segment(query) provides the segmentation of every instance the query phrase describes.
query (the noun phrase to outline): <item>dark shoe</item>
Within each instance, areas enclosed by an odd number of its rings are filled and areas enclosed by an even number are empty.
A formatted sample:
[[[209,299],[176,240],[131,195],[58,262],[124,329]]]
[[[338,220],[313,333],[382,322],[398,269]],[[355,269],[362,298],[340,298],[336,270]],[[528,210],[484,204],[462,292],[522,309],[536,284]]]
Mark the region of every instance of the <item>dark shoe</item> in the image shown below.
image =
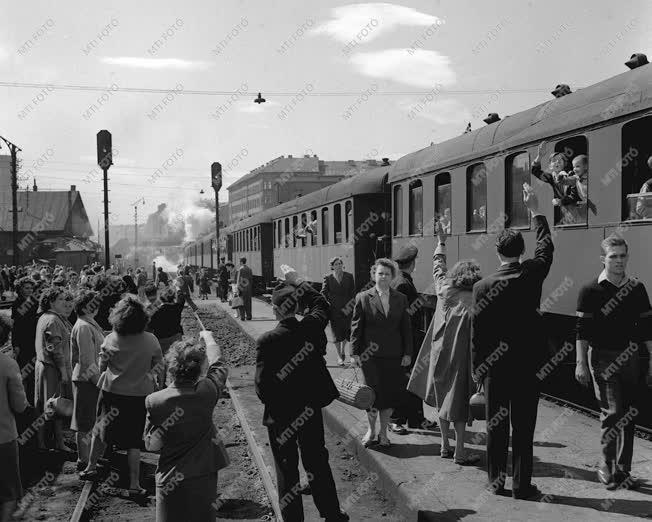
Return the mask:
[[[485,486],[485,490],[490,493],[499,496],[509,496],[506,489],[505,490],[504,485],[497,486],[499,485],[496,484],[490,483]]]
[[[325,517],[326,522],[346,522],[350,520],[350,517],[344,512],[340,510],[340,512]]]
[[[390,423],[389,426],[390,431],[400,435],[404,435],[408,434],[408,430],[406,429],[404,425],[396,423]]]
[[[454,463],[458,465],[465,466],[470,466],[475,465],[480,462],[481,458],[479,455],[474,454],[470,454],[464,456],[460,458],[454,457]]]
[[[311,487],[309,484],[305,484],[299,489],[298,493],[302,495],[311,495]]]
[[[639,479],[633,476],[628,472],[617,472],[615,477],[615,481],[617,485],[617,489],[635,490],[639,488],[641,484]]]
[[[597,472],[598,478],[601,483],[606,486],[606,490],[614,490],[619,486],[614,479],[614,476],[606,470],[600,467]]]
[[[527,500],[538,500],[542,495],[542,493],[535,484],[531,484],[525,488],[521,488],[519,491],[513,490],[512,495],[514,499]]]

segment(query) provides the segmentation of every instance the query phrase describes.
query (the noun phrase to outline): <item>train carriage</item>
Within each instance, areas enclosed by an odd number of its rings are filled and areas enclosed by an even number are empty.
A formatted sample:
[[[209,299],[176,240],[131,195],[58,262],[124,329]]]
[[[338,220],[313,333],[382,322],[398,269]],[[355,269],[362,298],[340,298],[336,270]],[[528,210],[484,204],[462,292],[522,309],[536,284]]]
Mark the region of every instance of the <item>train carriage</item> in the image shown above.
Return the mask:
[[[247,265],[251,268],[254,279],[254,291],[262,292],[273,277],[272,254],[271,220],[275,209],[271,209],[232,225],[225,230],[227,237],[227,256],[235,265],[239,267],[239,260],[243,257],[247,259]]]

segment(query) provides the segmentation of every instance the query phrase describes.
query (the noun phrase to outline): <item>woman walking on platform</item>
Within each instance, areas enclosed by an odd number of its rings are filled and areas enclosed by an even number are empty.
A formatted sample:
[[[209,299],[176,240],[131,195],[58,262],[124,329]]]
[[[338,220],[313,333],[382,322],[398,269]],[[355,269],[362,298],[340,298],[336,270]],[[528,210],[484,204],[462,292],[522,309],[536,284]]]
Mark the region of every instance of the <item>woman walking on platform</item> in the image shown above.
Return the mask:
[[[322,294],[330,304],[329,316],[331,329],[334,337],[334,341],[338,356],[338,364],[344,367],[345,351],[345,346],[350,336],[351,314],[351,304],[355,296],[355,286],[354,279],[352,274],[343,270],[344,266],[342,258],[338,257],[334,257],[330,262],[332,273],[324,276],[321,292]]]

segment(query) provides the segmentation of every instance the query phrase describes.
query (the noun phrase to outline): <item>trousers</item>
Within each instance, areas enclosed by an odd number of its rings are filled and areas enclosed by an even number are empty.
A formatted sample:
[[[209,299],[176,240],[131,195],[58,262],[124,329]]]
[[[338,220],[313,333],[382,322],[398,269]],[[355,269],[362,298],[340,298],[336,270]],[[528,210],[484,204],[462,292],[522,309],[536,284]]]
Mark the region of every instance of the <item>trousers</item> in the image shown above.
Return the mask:
[[[630,472],[633,453],[633,448],[635,425],[635,420],[638,414],[638,410],[635,405],[641,379],[640,368],[640,360],[638,350],[631,352],[597,352],[591,348],[589,354],[590,368],[594,382],[594,392],[600,407],[601,440],[603,467],[613,474],[617,471]]]
[[[489,484],[495,489],[504,486],[507,470],[507,459],[510,435],[510,420],[512,429],[512,452],[513,492],[526,491],[531,483],[533,463],[533,440],[537,416],[539,395],[537,377],[528,373],[519,376],[517,370],[508,374],[489,374],[485,381],[487,428],[487,455]]]
[[[300,427],[294,418],[286,422],[278,422],[268,428],[270,445],[275,462],[279,502],[284,520],[290,522],[304,522],[304,514],[300,489],[299,458],[300,449],[301,459],[309,481],[314,502],[322,518],[338,515],[340,508],[335,485],[328,459],[328,452],[325,446],[323,419],[321,409],[313,409],[313,414],[307,417]]]

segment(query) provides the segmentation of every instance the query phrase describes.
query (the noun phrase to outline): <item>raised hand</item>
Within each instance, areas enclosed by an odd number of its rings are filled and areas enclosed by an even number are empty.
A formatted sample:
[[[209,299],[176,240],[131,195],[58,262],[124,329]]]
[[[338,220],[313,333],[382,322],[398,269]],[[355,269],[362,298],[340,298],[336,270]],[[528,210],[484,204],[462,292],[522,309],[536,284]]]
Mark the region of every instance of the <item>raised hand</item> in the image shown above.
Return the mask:
[[[532,212],[536,212],[538,209],[538,200],[536,194],[532,188],[528,183],[523,183],[523,200],[526,207]]]

